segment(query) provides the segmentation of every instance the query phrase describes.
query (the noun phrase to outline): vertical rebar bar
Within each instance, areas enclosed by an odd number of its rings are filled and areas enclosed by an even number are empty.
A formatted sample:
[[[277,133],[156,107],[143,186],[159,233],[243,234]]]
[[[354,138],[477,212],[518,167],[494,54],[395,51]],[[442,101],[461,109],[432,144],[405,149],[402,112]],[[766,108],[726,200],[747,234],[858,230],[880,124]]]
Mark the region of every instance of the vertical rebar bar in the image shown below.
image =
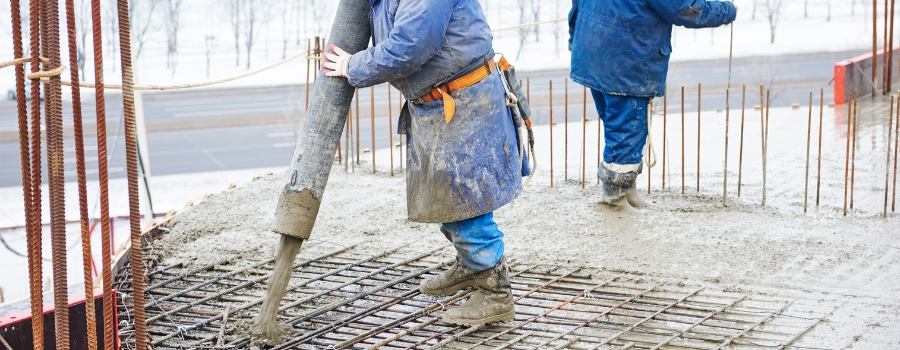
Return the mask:
[[[104,349],[113,349],[116,343],[115,334],[116,324],[110,320],[114,320],[115,310],[115,302],[112,289],[112,252],[113,239],[111,221],[109,213],[107,142],[105,103],[105,94],[103,74],[103,44],[100,0],[91,0],[91,8],[92,36],[94,52],[94,67],[95,101],[97,136],[98,173],[100,212],[101,240],[101,259],[103,298],[103,305]]]
[[[376,164],[375,152],[376,148],[375,135],[375,113],[374,90],[374,85],[370,87],[371,123],[371,142],[372,146],[371,148],[373,173],[377,173]]]
[[[390,174],[393,178],[394,174],[394,155],[393,132],[392,120],[393,118],[392,107],[391,88],[391,84],[386,84],[388,95],[387,93],[388,116],[388,120],[389,126],[388,130],[389,136],[389,142],[390,164]]]
[[[817,166],[817,174],[816,197],[816,205],[818,208],[820,201],[821,177],[822,149],[822,134],[824,106],[824,89],[820,89],[820,104],[819,108],[820,112],[819,118],[818,137]]]
[[[583,113],[582,124],[583,128],[581,151],[582,155],[581,164],[581,175],[582,189],[586,188],[585,187],[586,177],[586,139],[586,128],[587,124],[586,107],[586,99],[587,91],[586,86],[583,89],[583,100],[584,98],[583,106]]]
[[[311,49],[311,39],[308,38],[307,42],[306,63],[306,69],[305,92],[305,104],[304,115],[308,111],[309,105],[309,93],[311,62],[311,56],[313,55]]]
[[[852,136],[851,134],[852,116],[853,94],[851,93],[848,98],[849,102],[847,108],[847,113],[846,120],[847,118],[846,144],[845,167],[844,195],[844,202],[843,215],[846,216],[847,214],[848,197],[849,177],[850,144]]]
[[[662,158],[662,169],[661,173],[662,181],[662,189],[665,190],[666,170],[667,133],[667,92],[663,97],[663,121]]]
[[[356,146],[355,150],[356,164],[360,166],[360,137],[361,131],[359,101],[359,89],[355,89],[355,108],[356,106],[355,125],[357,130],[356,137]]]
[[[69,63],[71,67],[70,71],[74,141],[76,157],[77,186],[78,190],[82,253],[83,275],[83,281],[85,293],[85,315],[87,339],[87,349],[92,350],[97,349],[96,326],[93,287],[91,236],[89,222],[85,159],[84,138],[80,93],[77,44],[74,0],[65,0],[65,6]]]
[[[877,8],[877,0],[872,0],[873,8],[873,24],[872,57],[872,96],[873,100],[877,90],[876,86],[877,62],[878,64],[877,55]]]
[[[767,181],[768,139],[769,131],[770,127],[769,123],[770,123],[769,115],[771,100],[770,94],[770,90],[766,88],[765,120],[764,139],[763,141],[765,145],[765,151],[763,155],[763,196],[762,205],[764,206],[766,202],[767,194]]]
[[[886,47],[887,51],[885,52],[887,63],[887,81],[886,86],[885,93],[889,93],[892,87],[893,65],[893,38],[894,34],[893,32],[894,28],[895,0],[890,0],[889,31],[888,29],[889,35],[888,39],[886,43]]]
[[[597,139],[597,151],[596,168],[599,172],[601,162],[601,158],[603,153],[601,150],[601,135],[605,135],[602,130],[604,123],[601,117],[598,112]],[[600,179],[597,175],[597,184],[600,185]]]
[[[887,58],[886,53],[887,55],[888,40],[888,14],[889,4],[888,0],[884,0],[884,12],[883,37],[882,44],[883,48],[882,53],[882,94],[887,93],[888,89],[886,85],[887,81]],[[873,57],[873,59],[877,59],[877,57]],[[851,201],[851,209],[852,207],[852,199]]]
[[[24,64],[18,64],[15,68],[17,107],[20,148],[20,155],[22,179],[23,200],[26,221],[25,226],[28,247],[27,252],[31,301],[32,316],[41,315],[42,310],[40,297],[34,298],[35,294],[40,296],[40,257],[37,264],[32,265],[35,260],[32,244],[36,235],[41,235],[34,230],[39,228],[34,225],[35,211],[40,211],[40,206],[34,207],[34,196],[40,196],[40,192],[34,192],[35,188],[32,183],[33,179],[32,158],[41,159],[41,152],[32,153],[29,145],[30,141],[29,135],[25,83],[25,75]],[[10,0],[14,58],[24,57],[24,52],[21,25],[20,0]],[[43,339],[42,328],[39,333],[37,327],[43,327],[42,322],[38,321],[32,325],[32,333],[33,339]],[[33,69],[39,66],[32,63]],[[37,114],[33,119],[40,119]],[[40,182],[36,188],[40,189]],[[41,341],[34,341],[35,345]],[[36,173],[40,174],[39,168]],[[36,35],[32,31],[32,36]],[[38,143],[40,138],[38,133]]]
[[[681,132],[681,144],[682,148],[681,153],[681,180],[682,194],[686,193],[685,192],[685,100],[685,96],[684,85],[681,88],[681,115],[682,119]]]
[[[854,209],[855,175],[855,159],[857,144],[859,120],[858,119],[858,93],[856,89],[854,89],[853,119],[852,141],[851,148],[851,155],[850,178],[850,209]]]
[[[549,82],[549,147],[550,155],[549,153],[550,167],[550,187],[553,187],[553,124],[553,82],[551,79]],[[566,105],[565,109],[567,110],[568,98],[567,85],[568,77],[565,80],[566,93],[565,94],[565,101]]]
[[[352,158],[352,146],[351,142],[352,136],[352,111],[348,111],[347,122],[346,120],[345,127],[346,131],[345,136],[345,143],[347,151],[346,157],[346,161],[344,162],[345,168],[345,172],[350,172],[353,163]]]
[[[892,211],[893,213],[896,209],[897,175],[898,151],[900,151],[900,92],[898,92],[898,107],[896,111],[896,122],[894,134],[894,140],[895,144],[894,153],[893,178]]]
[[[807,149],[805,172],[804,204],[804,212],[807,212],[808,202],[809,164],[811,141],[811,133],[812,111],[813,94],[811,91],[809,96],[808,115],[808,122],[807,145],[806,151]]]
[[[133,273],[133,280],[132,287],[133,291],[134,319],[136,346],[137,350],[144,350],[148,348],[148,335],[146,327],[145,302],[144,295],[145,281],[143,259],[143,244],[140,226],[137,150],[133,84],[131,47],[130,43],[129,0],[117,0],[117,7],[122,75],[122,92],[126,149],[126,160],[129,206],[129,220],[131,244],[131,261]]]
[[[887,126],[888,135],[886,147],[887,151],[886,161],[885,182],[885,187],[884,206],[883,217],[886,218],[887,214],[888,203],[890,186],[890,174],[891,154],[891,150],[890,146],[892,134],[890,129],[893,125],[893,119],[894,103],[895,99],[892,93],[890,102],[891,102],[888,127]]]
[[[568,125],[569,117],[568,110],[567,108],[564,117],[564,184],[568,179],[568,175],[567,177],[568,169]]]
[[[319,62],[325,45],[323,38],[316,36],[315,41],[313,55],[316,61]],[[315,62],[310,66],[312,66],[313,78],[313,83],[317,82],[318,73],[316,74],[318,70],[319,64]]]
[[[727,85],[726,92],[726,106],[725,143],[724,169],[723,188],[723,206],[727,206],[727,190],[728,168],[728,159],[729,143],[728,145],[729,137],[728,132],[730,120],[730,92],[732,68],[733,46],[733,32],[734,23],[728,26],[730,30],[729,53],[729,64]]]
[[[41,79],[31,79],[31,155],[31,196],[33,212],[32,220],[29,224],[32,228],[32,234],[28,240],[28,246],[30,259],[29,266],[30,297],[32,316],[32,329],[33,339],[44,339],[43,332],[42,257],[42,209],[42,192],[41,185],[42,181],[41,130]],[[39,72],[41,67],[40,56],[40,28],[39,0],[30,0],[29,6],[30,32],[30,50],[31,54],[30,69],[32,73]],[[33,343],[36,349],[43,349],[43,340]]]
[[[746,103],[746,85],[742,85],[742,96],[741,121],[739,153],[739,169],[738,174],[737,195],[740,199],[741,196],[742,178],[742,167],[743,157],[744,139],[745,119]]]
[[[700,163],[701,147],[700,143],[701,137],[700,133],[701,131],[701,84],[698,83],[698,105],[697,112],[698,120],[697,124],[698,130],[698,134],[697,132],[698,137],[697,144],[698,144],[697,151],[697,191],[700,192]]]
[[[760,104],[761,146],[762,170],[762,204],[764,207],[765,203],[766,196],[765,190],[766,178],[765,174],[766,166],[765,167],[766,159],[765,154],[766,154],[765,131],[766,127],[765,122],[765,99],[763,86],[761,83],[760,88]]]
[[[59,75],[50,78],[45,91],[45,101],[47,121],[46,128],[47,159],[51,217],[51,241],[54,309],[56,348],[67,349],[70,343],[69,335],[67,265],[65,202],[65,185],[61,89],[61,80]],[[59,23],[59,2],[47,0],[41,6],[42,23],[47,24],[41,26],[41,50],[49,60],[49,64],[44,64],[45,72],[61,66]]]
[[[407,135],[403,134],[398,136],[400,148],[399,153],[399,160],[400,170],[403,171],[403,161],[405,153],[405,149],[403,147],[403,139]],[[402,115],[403,101],[403,93],[398,90],[398,110]]]

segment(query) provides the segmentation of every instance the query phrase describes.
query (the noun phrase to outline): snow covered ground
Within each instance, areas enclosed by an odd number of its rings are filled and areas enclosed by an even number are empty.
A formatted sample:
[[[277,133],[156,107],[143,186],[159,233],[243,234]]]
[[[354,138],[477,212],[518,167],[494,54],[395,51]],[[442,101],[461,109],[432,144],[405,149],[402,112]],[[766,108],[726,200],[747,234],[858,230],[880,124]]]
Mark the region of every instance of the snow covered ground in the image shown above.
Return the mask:
[[[139,83],[159,85],[196,82],[233,76],[248,71],[247,30],[252,22],[254,27],[249,70],[258,69],[305,50],[309,37],[327,35],[338,1],[326,0],[289,1],[285,0],[243,0],[245,7],[240,13],[237,43],[231,24],[230,4],[238,0],[182,0],[179,12],[176,52],[171,65],[167,64],[168,54],[166,27],[165,3],[158,0],[132,0],[135,11],[133,22],[141,28],[147,24],[146,34],[133,44],[144,43],[135,68]],[[871,49],[872,27],[871,0],[828,0],[784,1],[777,18],[774,43],[770,43],[770,33],[765,0],[737,1],[740,9],[734,28],[734,57],[773,56],[782,54],[864,50]],[[495,50],[512,58],[521,71],[568,67],[567,28],[565,21],[523,29],[514,29],[495,32]],[[517,25],[566,17],[570,4],[569,0],[523,1],[480,0],[493,30]],[[676,27],[673,36],[673,61],[679,61],[728,57],[729,27],[696,30]],[[253,86],[295,83],[306,78],[306,60],[298,59],[267,72],[225,84]],[[105,77],[110,81],[118,80],[120,74],[111,14],[112,1],[103,1]],[[0,11],[0,56],[13,58],[9,8],[4,6]],[[4,90],[14,85],[13,69],[0,70],[0,85]],[[92,72],[91,37],[87,36],[86,72]],[[81,17],[87,11],[87,0],[75,0]],[[246,7],[255,6],[254,20],[250,21]],[[79,23],[79,33],[90,27],[88,22]],[[82,80],[91,81],[94,74],[82,74]],[[879,10],[879,27],[883,22],[883,10]],[[151,4],[156,4],[153,11],[149,11]],[[879,28],[879,46],[882,39]]]

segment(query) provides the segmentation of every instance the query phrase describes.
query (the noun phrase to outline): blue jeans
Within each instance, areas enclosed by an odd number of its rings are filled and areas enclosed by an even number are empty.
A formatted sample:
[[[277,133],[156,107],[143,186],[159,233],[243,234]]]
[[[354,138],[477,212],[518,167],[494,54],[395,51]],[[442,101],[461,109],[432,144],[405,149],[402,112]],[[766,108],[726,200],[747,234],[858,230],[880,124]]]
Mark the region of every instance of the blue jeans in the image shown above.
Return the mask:
[[[621,165],[639,164],[642,159],[642,152],[646,142],[648,133],[648,111],[649,97],[638,97],[607,94],[593,89],[591,91],[599,117],[603,121],[605,145],[603,156],[603,161],[608,164]]]
[[[485,214],[472,218],[454,222],[442,224],[442,228],[448,232],[460,258],[464,271],[471,273],[487,270],[494,267],[503,256],[504,248],[503,235],[493,218],[493,212]]]

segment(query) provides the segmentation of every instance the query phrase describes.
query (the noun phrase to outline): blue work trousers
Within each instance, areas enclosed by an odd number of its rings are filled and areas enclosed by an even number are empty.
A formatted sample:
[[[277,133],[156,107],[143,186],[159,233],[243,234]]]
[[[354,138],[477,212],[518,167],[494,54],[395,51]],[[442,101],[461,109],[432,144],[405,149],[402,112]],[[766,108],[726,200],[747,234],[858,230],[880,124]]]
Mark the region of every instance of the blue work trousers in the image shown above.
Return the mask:
[[[642,152],[648,136],[648,114],[649,97],[640,97],[608,94],[592,89],[592,94],[598,114],[604,125],[604,134],[605,146],[603,156],[604,162],[611,165],[635,165],[640,164],[642,157]]]
[[[503,234],[493,219],[493,211],[473,218],[442,224],[442,228],[449,233],[454,246],[458,253],[464,271],[471,273],[483,271],[494,267],[502,257],[504,250]]]

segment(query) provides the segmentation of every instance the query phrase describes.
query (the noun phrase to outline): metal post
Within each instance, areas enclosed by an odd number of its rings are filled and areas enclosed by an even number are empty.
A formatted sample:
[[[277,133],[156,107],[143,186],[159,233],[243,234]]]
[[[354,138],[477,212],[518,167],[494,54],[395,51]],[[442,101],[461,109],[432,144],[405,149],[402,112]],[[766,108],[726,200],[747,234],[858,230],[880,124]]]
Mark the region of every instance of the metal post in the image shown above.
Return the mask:
[[[849,168],[850,148],[850,144],[852,136],[851,134],[852,116],[853,94],[851,93],[848,99],[850,103],[848,104],[847,109],[847,126],[846,137],[847,139],[846,144],[845,167],[844,195],[844,202],[843,215],[846,216],[847,214],[848,197],[849,177]]]
[[[888,203],[890,184],[890,172],[891,150],[890,146],[892,134],[890,130],[893,125],[893,119],[894,103],[895,99],[892,93],[890,102],[891,102],[889,117],[888,129],[888,135],[886,147],[887,151],[886,161],[885,182],[885,187],[884,206],[883,217],[886,218],[887,214]]]
[[[896,119],[894,135],[895,135],[894,140],[895,144],[894,153],[893,178],[892,211],[893,213],[896,209],[897,175],[898,153],[900,146],[900,92],[898,92],[898,107],[896,111]]]
[[[701,132],[700,134],[701,128],[701,84],[698,83],[698,108],[697,110],[698,120],[697,124],[698,128],[698,138],[697,142],[698,146],[697,151],[697,191],[700,192],[700,174],[701,166],[700,162],[701,148],[700,142],[701,138]]]
[[[356,160],[356,164],[360,166],[360,135],[361,131],[359,101],[359,90],[355,88],[355,106],[356,110],[355,121],[355,125],[357,130],[356,137],[356,147],[355,151]]]
[[[666,157],[667,135],[667,94],[664,94],[663,99],[663,137],[662,144],[663,142],[662,151],[662,169],[661,173],[662,181],[662,189],[665,190],[666,170]]]
[[[763,155],[763,198],[762,205],[764,206],[766,201],[767,193],[767,161],[768,143],[769,121],[769,113],[771,101],[770,95],[770,91],[768,88],[766,91],[765,118],[765,124],[764,137],[765,151]]]
[[[371,140],[372,148],[371,146],[372,161],[373,173],[377,173],[376,164],[375,152],[376,148],[375,135],[375,114],[374,91],[374,85],[370,87],[370,93],[371,115]]]
[[[876,87],[877,61],[878,63],[877,56],[877,0],[872,0],[873,8],[873,14],[872,12],[873,20],[872,60],[872,98],[874,99],[876,92]]]
[[[742,178],[742,167],[743,155],[744,137],[745,119],[746,103],[746,85],[742,85],[742,100],[741,121],[739,153],[739,160],[738,183],[737,195],[740,199],[741,196]]]
[[[804,212],[807,212],[808,205],[808,201],[809,165],[810,152],[811,140],[812,104],[813,100],[813,94],[811,91],[809,96],[808,115],[808,123],[807,144],[806,167],[805,178],[804,201]]]
[[[583,87],[583,92],[584,96],[582,126],[583,126],[582,143],[581,151],[582,155],[581,164],[581,171],[582,189],[586,188],[585,187],[586,177],[586,154],[586,128],[587,124],[586,107],[586,87]]]
[[[822,150],[822,132],[823,122],[824,100],[824,89],[820,89],[820,113],[818,135],[818,143],[817,166],[816,205],[818,208],[820,201],[821,177]]]
[[[387,88],[388,96],[387,94],[388,115],[389,129],[388,127],[389,138],[390,168],[390,172],[391,176],[394,176],[394,154],[393,131],[392,121],[393,117],[392,108],[391,88],[390,84],[386,84]]]
[[[549,112],[549,140],[550,142],[549,147],[550,153],[549,157],[550,161],[550,187],[553,187],[553,130],[552,132],[553,124],[553,100],[552,102],[553,94],[553,82],[551,79],[549,82],[550,103]],[[567,83],[568,79],[566,77],[565,82],[566,91],[565,94],[565,101],[566,105],[565,109],[567,110],[568,98]]]
[[[309,93],[311,62],[311,57],[313,54],[311,50],[311,39],[308,39],[306,62],[307,63],[306,68],[305,92],[305,104],[304,115],[308,111],[309,103]]]
[[[765,121],[765,102],[766,102],[763,89],[763,85],[761,83],[760,88],[760,112],[761,134],[761,144],[762,166],[762,180],[763,184],[762,189],[762,205],[765,206],[765,186],[766,182],[765,171],[766,170],[765,163],[766,146],[765,139],[765,128],[766,130]]]
[[[682,148],[681,153],[681,175],[682,179],[681,183],[682,187],[682,194],[686,193],[685,192],[685,133],[684,135],[685,127],[685,107],[684,100],[685,96],[684,92],[684,88],[682,85],[681,90],[681,115],[682,119],[681,136],[681,144]]]
[[[857,145],[858,131],[859,122],[858,119],[858,91],[854,89],[853,119],[852,142],[851,146],[850,187],[850,209],[852,210],[854,206],[855,178],[855,157]]]

